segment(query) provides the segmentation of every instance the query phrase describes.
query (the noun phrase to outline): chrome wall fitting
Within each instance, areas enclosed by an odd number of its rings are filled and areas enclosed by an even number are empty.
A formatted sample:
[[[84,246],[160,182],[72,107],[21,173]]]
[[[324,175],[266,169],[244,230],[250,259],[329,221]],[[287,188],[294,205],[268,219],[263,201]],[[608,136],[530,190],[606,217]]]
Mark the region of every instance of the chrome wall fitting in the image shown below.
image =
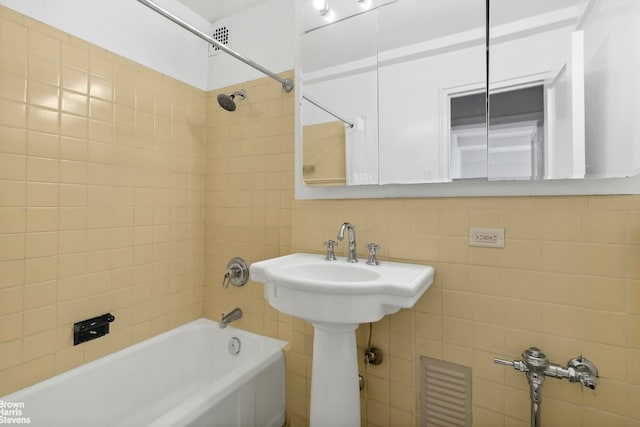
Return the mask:
[[[382,351],[374,347],[368,347],[364,352],[364,359],[365,363],[376,366],[381,364],[383,360],[383,355]]]
[[[241,349],[241,343],[240,339],[236,337],[232,337],[229,341],[228,346],[228,350],[231,355],[238,355]]]
[[[381,364],[383,360],[383,355],[382,351],[372,346],[371,342],[372,338],[373,327],[373,323],[369,322],[369,334],[367,346],[364,352],[364,360],[365,364],[368,364],[376,366]]]
[[[575,375],[569,375],[568,378],[570,382],[575,382],[579,381],[586,387],[592,390],[595,390],[597,383],[598,371],[596,366],[590,361],[582,356],[569,360],[568,365],[568,370],[574,369]]]
[[[242,310],[239,308],[234,308],[232,311],[226,314],[222,313],[221,315],[221,319],[219,325],[220,328],[223,329],[227,327],[230,323],[236,320],[238,320],[242,318]]]
[[[531,427],[540,427],[540,411],[542,386],[546,376],[559,379],[566,378],[571,382],[579,382],[591,390],[595,390],[597,383],[598,370],[594,364],[582,356],[569,360],[566,369],[555,363],[550,363],[546,356],[541,350],[536,347],[531,347],[523,351],[521,361],[515,360],[511,361],[494,357],[493,362],[499,364],[508,365],[521,372],[525,372],[530,386],[531,410]]]
[[[233,257],[228,263],[226,272],[224,276],[222,284],[222,288],[227,288],[230,283],[237,287],[241,287],[247,283],[249,279],[249,267],[243,259],[238,257]]]

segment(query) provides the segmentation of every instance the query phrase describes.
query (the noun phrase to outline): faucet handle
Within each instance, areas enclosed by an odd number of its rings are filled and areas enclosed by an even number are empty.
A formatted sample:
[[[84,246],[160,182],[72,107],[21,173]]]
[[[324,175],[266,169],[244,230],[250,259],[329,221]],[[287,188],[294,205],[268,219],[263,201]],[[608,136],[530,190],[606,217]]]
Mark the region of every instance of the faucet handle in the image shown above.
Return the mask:
[[[493,361],[494,363],[509,366],[514,366],[514,361],[511,361],[503,359],[497,357],[493,357]]]
[[[234,257],[229,261],[227,265],[227,269],[223,277],[222,288],[227,288],[231,284],[238,287],[242,286],[248,282],[249,278],[249,267],[243,259],[238,257]]]
[[[336,257],[334,253],[335,246],[339,243],[333,240],[328,240],[324,242],[323,241],[323,245],[327,247],[327,252],[325,258],[325,260],[331,261],[335,261]]]
[[[373,243],[368,243],[366,246],[369,252],[368,260],[367,260],[366,264],[369,265],[379,265],[379,263],[376,257],[376,253],[379,248],[380,250],[380,245],[377,244],[372,242]]]
[[[493,357],[493,361],[494,363],[513,367],[516,370],[523,372],[527,372],[528,370],[524,362],[516,360],[511,361],[503,359],[497,357]]]

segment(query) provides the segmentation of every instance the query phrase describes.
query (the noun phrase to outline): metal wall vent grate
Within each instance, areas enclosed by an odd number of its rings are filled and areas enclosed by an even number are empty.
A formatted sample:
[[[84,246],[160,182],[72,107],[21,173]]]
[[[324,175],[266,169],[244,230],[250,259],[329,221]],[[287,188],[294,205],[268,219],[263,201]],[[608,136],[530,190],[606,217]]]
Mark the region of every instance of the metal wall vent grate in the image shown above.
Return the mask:
[[[211,37],[220,43],[225,46],[230,46],[231,38],[230,26],[221,26],[214,29]],[[210,45],[209,48],[209,56],[217,55],[220,51],[220,48]]]
[[[420,421],[420,427],[471,427],[472,423],[471,410],[471,368],[423,356],[421,360]]]

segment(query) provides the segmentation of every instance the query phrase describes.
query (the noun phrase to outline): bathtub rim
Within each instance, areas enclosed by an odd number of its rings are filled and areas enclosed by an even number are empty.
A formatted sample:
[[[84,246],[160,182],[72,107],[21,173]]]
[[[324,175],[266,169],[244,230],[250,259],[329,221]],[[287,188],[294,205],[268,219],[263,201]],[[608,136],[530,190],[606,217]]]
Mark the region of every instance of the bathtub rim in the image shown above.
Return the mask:
[[[242,339],[258,339],[262,348],[249,359],[211,384],[199,390],[192,398],[200,404],[206,403],[212,405],[223,398],[224,394],[218,393],[217,398],[205,398],[201,395],[208,395],[216,390],[233,385],[234,389],[246,384],[252,376],[263,368],[281,358],[284,360],[284,352],[288,342],[229,326],[223,329],[219,327],[219,322],[202,317],[139,342],[68,370],[4,396],[0,396],[0,401],[11,402],[19,402],[29,395],[47,387],[55,387],[69,378],[80,375],[88,371],[99,369],[106,364],[126,357],[142,348],[167,339],[184,331],[194,328],[214,328],[223,332],[226,336],[225,341],[234,336]],[[179,409],[190,407],[189,400],[172,408],[171,412],[161,416],[153,421],[151,425],[155,425],[166,418]],[[266,352],[268,356],[259,363],[254,363],[255,359]]]

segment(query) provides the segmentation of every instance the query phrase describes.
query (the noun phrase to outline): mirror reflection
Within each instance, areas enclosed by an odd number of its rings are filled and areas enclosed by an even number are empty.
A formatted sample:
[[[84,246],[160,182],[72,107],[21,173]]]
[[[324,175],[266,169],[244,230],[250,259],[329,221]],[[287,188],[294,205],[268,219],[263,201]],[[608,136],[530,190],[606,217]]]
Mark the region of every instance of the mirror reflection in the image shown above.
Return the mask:
[[[465,105],[468,95],[486,90],[486,13],[484,0],[453,0],[441,1],[401,0],[379,9],[379,132],[380,184],[438,182],[451,181],[450,161],[451,153],[449,139],[482,142],[486,144],[486,109],[482,102],[477,111],[478,127],[473,129],[473,134],[451,136],[450,102],[457,97]],[[462,171],[461,175],[469,175],[471,171]]]
[[[640,38],[637,24],[640,20],[640,4],[633,0],[542,0],[532,1],[492,0],[490,15],[490,118],[487,163],[487,176],[490,180],[519,179],[564,179],[600,177],[623,177],[637,174],[640,164],[638,153],[639,128],[635,119],[640,91],[636,76],[640,70],[640,52],[635,45]],[[526,91],[535,92],[525,96]]]
[[[358,0],[335,2],[349,5],[350,10],[337,11],[330,22],[313,7],[317,0],[304,3],[303,31],[300,37],[299,91],[318,102],[300,101],[300,116],[304,181],[308,185],[353,185],[446,182],[465,180],[536,180],[635,176],[640,168],[640,121],[636,120],[640,91],[640,52],[633,41],[640,41],[640,2],[631,0],[492,0],[489,12],[489,97],[487,101],[486,36],[486,2],[482,0],[451,0],[443,1],[399,0],[370,5],[364,9]]]
[[[487,176],[489,180],[522,179],[582,178],[585,174],[584,101],[584,62],[582,33],[580,25],[586,3],[580,0],[545,0],[533,2],[496,0],[491,2],[490,19],[490,75],[489,92],[490,119],[487,158]]]
[[[302,169],[305,182],[310,185],[358,185],[378,183],[377,90],[378,86],[377,57],[377,10],[369,0],[363,7],[355,0],[351,2],[334,2],[336,6],[350,5],[342,10],[331,9],[335,22],[329,23],[316,6],[318,2],[306,2],[303,32],[300,37],[299,74],[300,108],[303,161]]]

